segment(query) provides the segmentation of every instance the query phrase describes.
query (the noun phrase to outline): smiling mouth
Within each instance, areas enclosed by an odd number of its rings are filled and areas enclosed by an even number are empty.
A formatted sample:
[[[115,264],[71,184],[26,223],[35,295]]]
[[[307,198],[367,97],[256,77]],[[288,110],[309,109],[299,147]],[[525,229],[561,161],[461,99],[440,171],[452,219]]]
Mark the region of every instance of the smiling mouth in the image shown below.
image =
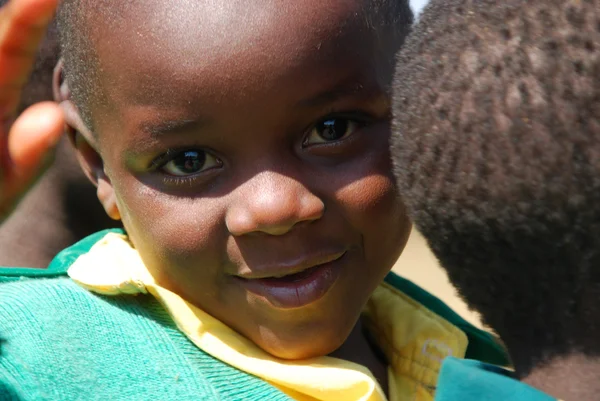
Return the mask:
[[[315,302],[322,298],[334,285],[339,277],[344,265],[346,253],[343,253],[327,262],[307,268],[297,272],[285,274],[272,275],[268,277],[252,278],[245,278],[237,277],[242,286],[248,291],[262,298],[273,306],[280,309],[286,309],[299,308]]]
[[[307,271],[335,261],[342,258],[346,253],[346,251],[335,253],[297,260],[292,259],[288,261],[274,265],[253,269],[249,272],[245,272],[237,275],[237,277],[245,280],[270,279],[280,279],[292,276],[297,276],[307,272]]]
[[[269,277],[262,278],[258,280],[263,280],[267,282],[272,281],[273,283],[278,282],[288,282],[292,283],[301,281],[307,278],[323,265],[318,265],[313,267],[306,269],[297,273],[286,274]]]

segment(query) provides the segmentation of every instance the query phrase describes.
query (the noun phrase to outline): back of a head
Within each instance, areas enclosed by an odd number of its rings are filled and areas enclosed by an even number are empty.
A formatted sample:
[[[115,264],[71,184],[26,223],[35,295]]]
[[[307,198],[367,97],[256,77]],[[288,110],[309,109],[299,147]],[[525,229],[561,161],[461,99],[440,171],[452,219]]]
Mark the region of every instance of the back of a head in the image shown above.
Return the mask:
[[[600,203],[600,0],[432,0],[399,57],[395,80],[393,156],[399,184],[413,219],[463,297],[504,340],[512,356],[518,375],[522,377],[539,363],[570,353],[600,355]]]

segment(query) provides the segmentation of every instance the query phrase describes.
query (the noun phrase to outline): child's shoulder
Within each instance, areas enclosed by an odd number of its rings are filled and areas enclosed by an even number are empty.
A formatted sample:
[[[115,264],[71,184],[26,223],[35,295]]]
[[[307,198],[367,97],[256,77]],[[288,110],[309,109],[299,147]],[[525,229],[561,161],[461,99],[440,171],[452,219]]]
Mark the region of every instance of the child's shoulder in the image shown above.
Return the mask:
[[[43,269],[37,268],[22,268],[0,267],[0,324],[0,329],[5,330],[6,326],[6,319],[13,317],[28,310],[35,311],[30,317],[36,316],[47,309],[78,307],[92,303],[96,298],[70,280],[67,275],[68,269],[78,257],[86,253],[101,239],[107,235],[111,230],[107,230],[95,234],[88,237],[59,253],[47,268]]]
[[[51,342],[57,351],[70,341],[63,342],[60,338],[73,339],[71,346],[78,346],[87,342],[91,336],[100,331],[109,333],[115,328],[121,329],[135,326],[140,317],[147,315],[148,299],[144,303],[142,298],[128,297],[117,297],[105,298],[97,296],[76,284],[63,272],[40,269],[16,269],[2,268],[0,272],[0,338],[3,342],[1,357],[5,357],[11,354],[6,350],[23,345],[19,353],[36,350],[43,351]],[[104,341],[108,341],[113,337],[105,336]]]
[[[93,246],[110,233],[123,233],[122,229],[110,229],[98,232],[87,237],[58,253],[48,267],[44,269],[34,268],[24,268],[0,267],[0,283],[14,281],[18,281],[26,279],[41,278],[54,278],[66,276],[68,268],[73,264],[78,257],[90,251]]]
[[[0,392],[0,400],[7,392],[17,394],[19,400],[52,399],[146,399],[153,393],[162,395],[167,399],[188,399],[193,392],[206,395],[214,394],[214,389],[199,375],[194,379],[184,350],[177,345],[184,342],[160,312],[160,306],[150,297],[101,297],[86,291],[67,277],[43,277],[33,273],[33,277],[15,276],[0,284]],[[91,388],[95,393],[86,396]]]
[[[78,257],[88,252],[108,232],[102,231],[84,239],[59,253],[47,268],[22,268],[0,267],[0,335],[6,335],[7,330],[11,326],[10,322],[33,325],[37,316],[56,316],[66,309],[81,307],[85,305],[92,304],[95,298],[68,278],[67,272],[69,268]],[[29,319],[24,319],[24,315],[28,315]],[[46,318],[46,323],[52,320]]]

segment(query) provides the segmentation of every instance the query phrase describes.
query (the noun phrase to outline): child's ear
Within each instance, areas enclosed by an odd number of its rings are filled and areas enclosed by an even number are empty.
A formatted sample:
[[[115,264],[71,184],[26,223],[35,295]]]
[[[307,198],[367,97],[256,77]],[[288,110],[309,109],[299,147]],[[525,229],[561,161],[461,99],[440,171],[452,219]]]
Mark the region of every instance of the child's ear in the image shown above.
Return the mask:
[[[66,126],[65,130],[70,142],[74,148],[80,165],[88,178],[97,188],[97,196],[109,217],[115,220],[120,220],[121,216],[119,211],[115,193],[110,178],[106,175],[102,158],[98,150],[98,144],[96,139],[92,133],[84,123],[77,108],[71,99],[70,92],[67,83],[63,80],[62,65],[62,60],[60,60],[55,70],[53,80],[53,91],[55,99],[59,104],[65,116]]]

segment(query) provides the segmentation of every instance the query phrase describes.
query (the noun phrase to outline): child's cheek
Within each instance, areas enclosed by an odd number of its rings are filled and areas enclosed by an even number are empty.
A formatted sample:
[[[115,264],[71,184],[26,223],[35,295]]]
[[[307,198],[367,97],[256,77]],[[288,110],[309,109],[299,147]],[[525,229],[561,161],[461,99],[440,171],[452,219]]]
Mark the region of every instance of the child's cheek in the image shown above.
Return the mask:
[[[393,178],[386,174],[371,174],[355,180],[338,190],[336,194],[337,201],[342,205],[347,219],[354,228],[360,232],[363,238],[365,258],[374,265],[391,267],[402,251],[408,238],[411,228],[411,224],[407,217],[405,208],[399,197]]]
[[[338,190],[336,194],[337,199],[347,207],[351,211],[353,215],[368,214],[372,213],[377,214],[384,212],[384,209],[394,209],[396,205],[394,200],[397,194],[395,187],[390,177],[378,174],[373,174],[353,181]]]
[[[197,280],[218,274],[218,268],[223,265],[224,244],[223,235],[222,214],[216,198],[203,200],[180,198],[167,195],[142,186],[135,188],[131,187],[120,196],[119,202],[123,211],[123,222],[134,244],[153,273],[168,275],[176,281],[178,277],[187,280]]]

